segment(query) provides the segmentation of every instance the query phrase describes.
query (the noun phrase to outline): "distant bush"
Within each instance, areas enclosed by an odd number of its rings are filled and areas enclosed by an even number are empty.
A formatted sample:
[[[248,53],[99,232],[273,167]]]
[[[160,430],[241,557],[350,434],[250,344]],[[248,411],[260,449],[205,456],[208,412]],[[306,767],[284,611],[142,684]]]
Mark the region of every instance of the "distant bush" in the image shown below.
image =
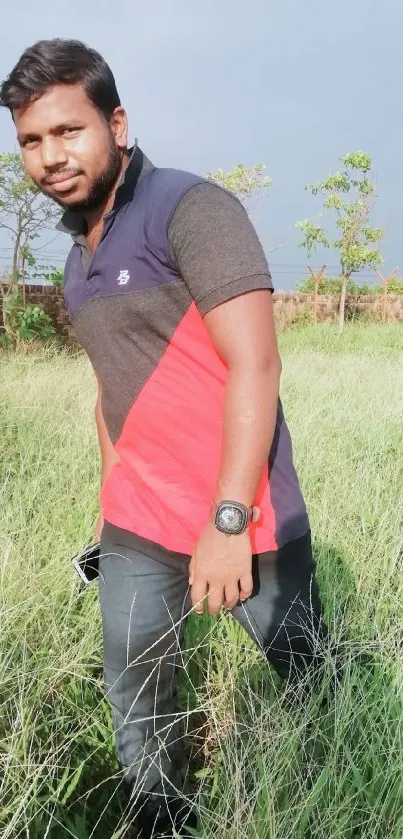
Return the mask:
[[[379,282],[373,285],[356,283],[350,280],[347,287],[347,294],[356,295],[370,295],[381,294],[383,291],[383,287]],[[342,285],[342,277],[322,277],[319,282],[318,291],[319,294],[340,294]],[[389,280],[388,287],[388,294],[403,294],[403,279],[395,279]],[[305,293],[313,293],[314,289],[313,280],[311,275],[300,282],[297,286],[298,291]]]
[[[394,278],[389,281],[388,286],[388,293],[391,294],[402,295],[403,293],[403,279]]]

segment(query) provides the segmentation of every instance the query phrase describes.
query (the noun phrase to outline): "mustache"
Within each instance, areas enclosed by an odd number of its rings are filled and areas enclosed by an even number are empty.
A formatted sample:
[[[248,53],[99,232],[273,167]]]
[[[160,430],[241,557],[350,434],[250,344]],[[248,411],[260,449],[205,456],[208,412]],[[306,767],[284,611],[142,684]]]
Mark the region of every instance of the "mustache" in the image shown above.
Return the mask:
[[[56,182],[62,177],[73,177],[78,175],[83,174],[82,170],[75,168],[64,168],[58,170],[47,173],[41,180],[41,185],[50,185],[55,182]]]

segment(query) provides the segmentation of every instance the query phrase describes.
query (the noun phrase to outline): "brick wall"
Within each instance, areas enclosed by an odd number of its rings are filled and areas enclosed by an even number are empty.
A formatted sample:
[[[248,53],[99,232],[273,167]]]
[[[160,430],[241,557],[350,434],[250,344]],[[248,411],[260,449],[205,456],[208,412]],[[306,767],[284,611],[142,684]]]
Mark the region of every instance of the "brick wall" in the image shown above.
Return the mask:
[[[26,286],[26,298],[28,302],[42,305],[50,316],[58,332],[67,340],[74,341],[74,336],[64,304],[62,291],[53,286],[33,286]],[[284,328],[304,319],[311,311],[311,295],[299,293],[286,294],[278,291],[273,297],[276,322],[279,328]],[[363,317],[368,319],[378,321],[382,320],[382,295],[360,296],[349,295],[346,301],[346,318]],[[318,320],[324,322],[336,322],[338,315],[338,295],[318,295]],[[403,324],[403,295],[389,295],[387,299],[387,308],[386,313],[388,322],[399,322]],[[0,326],[2,319],[0,306]]]

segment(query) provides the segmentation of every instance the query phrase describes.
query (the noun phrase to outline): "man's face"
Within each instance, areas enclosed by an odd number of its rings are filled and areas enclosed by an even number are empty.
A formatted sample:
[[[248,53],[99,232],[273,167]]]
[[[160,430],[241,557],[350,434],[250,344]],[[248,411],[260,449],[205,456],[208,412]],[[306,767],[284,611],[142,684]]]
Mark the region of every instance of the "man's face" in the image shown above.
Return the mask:
[[[81,85],[58,85],[48,90],[38,99],[15,111],[13,115],[22,154],[28,173],[42,191],[62,206],[77,211],[93,210],[105,201],[116,183],[121,170],[123,153],[127,143],[125,115],[123,109],[117,108],[109,124],[88,98]]]

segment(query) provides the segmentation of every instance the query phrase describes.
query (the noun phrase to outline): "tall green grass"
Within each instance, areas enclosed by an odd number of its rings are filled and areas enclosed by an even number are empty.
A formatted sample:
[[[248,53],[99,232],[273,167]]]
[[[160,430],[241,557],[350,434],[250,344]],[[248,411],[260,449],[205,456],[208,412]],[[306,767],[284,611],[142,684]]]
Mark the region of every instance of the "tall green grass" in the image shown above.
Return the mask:
[[[310,512],[321,589],[333,637],[344,651],[342,688],[332,697],[324,690],[308,696],[302,690],[284,691],[258,651],[230,618],[189,620],[180,678],[182,708],[190,726],[186,744],[193,751],[192,770],[198,776],[199,836],[227,839],[400,839],[403,835],[402,733],[403,523],[403,330],[399,327],[356,326],[348,326],[341,337],[333,327],[322,326],[291,330],[280,335],[283,364],[282,398],[293,437],[296,463]],[[101,643],[96,587],[83,593],[71,570],[68,558],[91,537],[99,486],[99,460],[93,416],[95,383],[86,357],[42,351],[30,356],[0,356],[0,632],[0,828],[5,838],[60,839],[66,837],[110,839],[125,835],[127,802],[116,757],[108,706],[102,694]]]

